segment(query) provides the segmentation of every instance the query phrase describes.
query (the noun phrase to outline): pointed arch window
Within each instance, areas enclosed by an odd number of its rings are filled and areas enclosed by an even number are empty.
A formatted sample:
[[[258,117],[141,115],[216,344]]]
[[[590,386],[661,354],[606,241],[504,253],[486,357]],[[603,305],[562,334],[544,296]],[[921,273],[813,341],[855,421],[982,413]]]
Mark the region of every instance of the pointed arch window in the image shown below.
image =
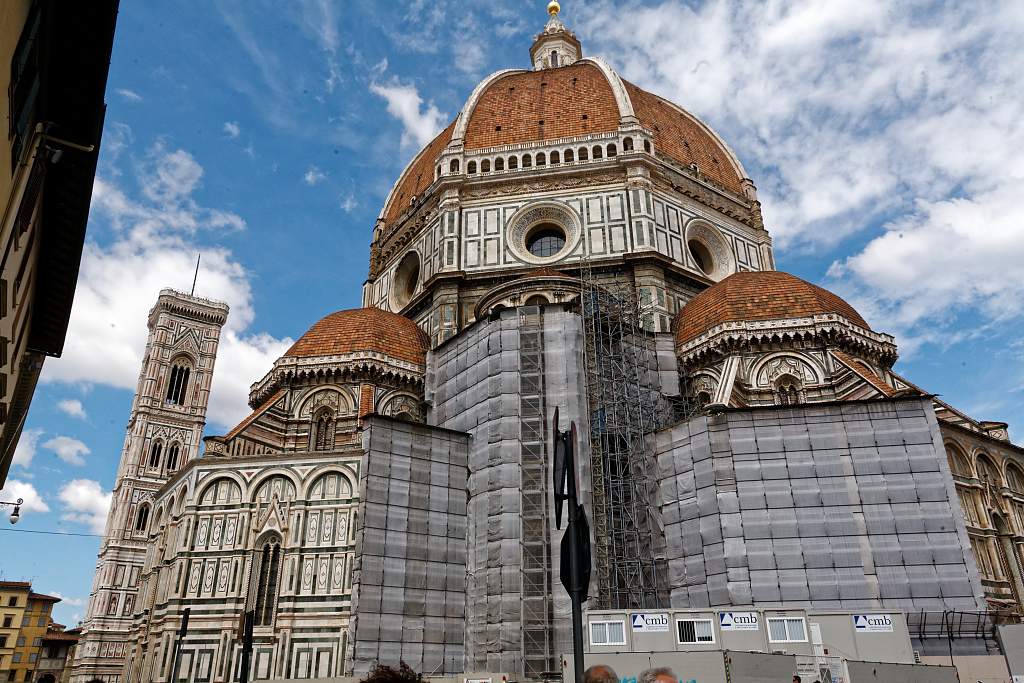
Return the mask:
[[[334,448],[335,423],[333,410],[325,407],[318,411],[314,417],[313,426],[314,438],[312,439],[313,445],[313,450],[320,451],[326,451]]]
[[[149,467],[152,469],[159,469],[163,447],[162,441],[158,440],[152,444],[149,460]]]
[[[801,396],[802,386],[799,380],[791,375],[786,374],[780,377],[776,380],[775,385],[776,403],[779,405],[796,405],[802,403]]]
[[[138,510],[135,522],[135,532],[145,532],[147,528],[149,512],[149,505],[141,505]]]
[[[167,461],[166,468],[168,472],[174,472],[178,467],[178,462],[180,450],[180,445],[176,442],[171,444],[168,450]]]
[[[280,571],[281,549],[281,536],[273,535],[264,541],[259,550],[258,560],[259,564],[259,572],[256,578],[257,582],[256,600],[254,608],[255,612],[255,624],[261,626],[271,624],[277,599],[277,590]]]
[[[172,366],[165,397],[166,402],[175,405],[184,405],[187,392],[191,369],[188,363],[184,361],[177,361]]]

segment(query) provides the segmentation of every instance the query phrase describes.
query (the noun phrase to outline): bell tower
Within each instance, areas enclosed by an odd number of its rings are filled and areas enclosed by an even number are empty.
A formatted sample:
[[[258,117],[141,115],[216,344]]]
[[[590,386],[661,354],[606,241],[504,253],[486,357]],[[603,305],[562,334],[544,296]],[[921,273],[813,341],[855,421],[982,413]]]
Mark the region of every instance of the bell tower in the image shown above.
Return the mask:
[[[150,536],[161,522],[151,508],[152,494],[197,456],[205,423],[210,389],[221,330],[228,316],[228,305],[166,289],[161,291],[148,317],[149,334],[116,479],[104,537],[102,541],[81,640],[76,651],[72,680],[83,683],[96,680],[119,682],[137,597],[139,578]]]

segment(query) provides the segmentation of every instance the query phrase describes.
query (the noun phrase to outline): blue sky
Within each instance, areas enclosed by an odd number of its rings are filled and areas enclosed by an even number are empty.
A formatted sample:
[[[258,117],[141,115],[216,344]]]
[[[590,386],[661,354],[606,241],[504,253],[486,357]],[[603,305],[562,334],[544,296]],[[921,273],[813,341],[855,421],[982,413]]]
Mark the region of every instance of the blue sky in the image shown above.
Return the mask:
[[[91,583],[98,538],[17,533],[27,529],[93,534],[102,529],[145,339],[145,315],[161,287],[189,288],[197,252],[204,254],[196,293],[229,301],[232,309],[215,375],[208,433],[224,432],[246,412],[245,394],[295,336],[328,312],[359,305],[373,223],[390,185],[416,150],[455,116],[475,84],[494,69],[527,66],[529,42],[545,21],[544,2],[478,3],[421,0],[416,2],[148,2],[122,0],[111,67],[106,128],[80,281],[65,356],[47,363],[3,498],[21,494],[30,502],[18,527],[3,527],[3,578],[33,580],[37,590],[63,595],[57,618],[72,625],[83,612]],[[786,2],[566,2],[561,16],[583,41],[584,53],[605,56],[625,77],[696,112],[726,137],[759,187],[767,227],[775,238],[777,266],[848,296],[874,328],[895,334],[903,355],[897,370],[978,418],[1024,423],[1024,344],[1021,339],[1024,298],[1024,97],[1018,82],[1024,67],[1024,15],[1013,2],[966,5],[833,0]]]

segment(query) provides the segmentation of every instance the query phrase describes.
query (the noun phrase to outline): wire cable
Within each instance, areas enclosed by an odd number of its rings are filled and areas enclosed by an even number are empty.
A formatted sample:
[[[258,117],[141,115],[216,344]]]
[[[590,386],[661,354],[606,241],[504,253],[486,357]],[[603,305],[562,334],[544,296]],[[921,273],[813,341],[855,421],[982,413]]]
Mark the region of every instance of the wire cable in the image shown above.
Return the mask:
[[[107,538],[105,535],[100,534],[96,534],[76,532],[50,531],[45,530],[23,529],[16,529],[0,527],[0,531],[7,532],[23,533],[49,535],[73,536],[80,537]],[[108,537],[112,539],[117,537]]]

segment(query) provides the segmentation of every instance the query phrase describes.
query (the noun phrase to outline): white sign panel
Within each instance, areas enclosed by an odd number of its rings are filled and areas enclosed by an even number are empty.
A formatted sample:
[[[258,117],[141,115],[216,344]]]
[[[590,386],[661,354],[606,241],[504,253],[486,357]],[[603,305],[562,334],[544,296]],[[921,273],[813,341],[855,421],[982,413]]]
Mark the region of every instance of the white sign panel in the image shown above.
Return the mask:
[[[631,613],[632,630],[636,632],[668,632],[670,622],[668,614],[664,613]]]
[[[856,632],[894,632],[893,622],[890,616],[886,614],[860,614],[852,616]]]
[[[719,614],[720,626],[723,631],[755,631],[759,630],[759,618],[757,612],[723,612]]]

